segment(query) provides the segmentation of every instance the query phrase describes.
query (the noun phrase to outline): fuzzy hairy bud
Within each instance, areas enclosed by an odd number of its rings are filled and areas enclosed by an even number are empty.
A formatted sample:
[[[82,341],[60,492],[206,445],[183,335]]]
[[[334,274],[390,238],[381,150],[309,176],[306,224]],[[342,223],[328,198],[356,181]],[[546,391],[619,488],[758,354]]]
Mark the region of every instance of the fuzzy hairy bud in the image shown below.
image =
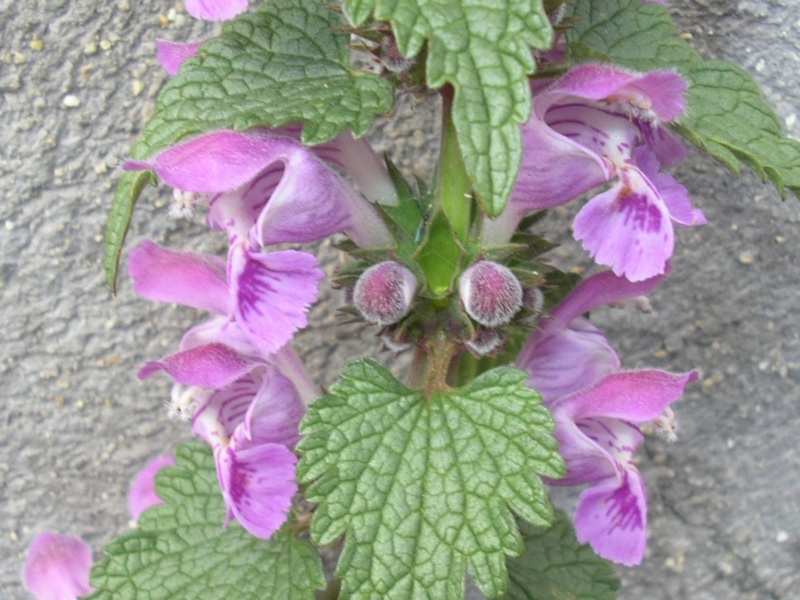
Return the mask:
[[[418,284],[417,279],[409,269],[401,264],[393,261],[387,261],[372,266],[365,270],[356,282],[353,292],[353,303],[365,320],[378,325],[388,325],[396,323],[408,314]]]
[[[523,291],[520,282],[507,267],[490,261],[479,261],[467,269],[459,279],[459,292],[466,311],[473,320],[486,327],[496,327],[508,323],[521,308],[523,301]]]

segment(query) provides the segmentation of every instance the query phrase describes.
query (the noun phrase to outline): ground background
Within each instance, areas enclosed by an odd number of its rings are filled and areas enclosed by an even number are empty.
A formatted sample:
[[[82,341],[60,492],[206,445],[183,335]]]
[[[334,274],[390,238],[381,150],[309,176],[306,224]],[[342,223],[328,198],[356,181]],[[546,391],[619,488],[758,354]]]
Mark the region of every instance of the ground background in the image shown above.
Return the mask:
[[[170,387],[164,377],[140,384],[133,375],[141,361],[167,353],[197,316],[190,311],[138,301],[123,276],[118,298],[111,298],[101,275],[102,234],[119,162],[136,134],[164,77],[153,57],[155,38],[184,40],[209,30],[186,19],[172,0],[114,0],[91,2],[0,0],[0,345],[0,380],[0,599],[24,598],[18,578],[25,549],[43,528],[85,537],[95,550],[128,526],[125,496],[130,478],[149,457],[168,451],[188,435],[184,426],[165,419],[162,403]],[[784,203],[750,173],[735,181],[711,161],[694,157],[677,171],[709,219],[709,227],[681,232],[671,278],[653,295],[654,317],[600,311],[598,317],[630,366],[652,365],[673,370],[699,368],[704,382],[691,388],[678,408],[681,441],[669,446],[652,439],[640,455],[651,498],[649,556],[641,569],[621,570],[626,586],[620,597],[627,600],[800,599],[800,456],[797,439],[800,360],[797,289],[800,282],[800,205],[795,198]],[[706,56],[735,60],[755,75],[792,134],[800,137],[800,5],[794,0],[674,0],[668,3],[684,29]],[[167,221],[163,196],[148,191],[137,209],[127,249],[144,237],[175,246],[202,230],[201,225]],[[343,360],[370,352],[371,337],[351,328],[333,342],[317,333],[304,334],[300,347],[328,384]],[[399,110],[402,120],[391,129],[379,128],[373,137],[390,150],[402,139],[424,155],[412,165],[422,176],[430,173],[432,147],[423,135],[434,109],[426,103],[407,103]],[[315,310],[329,331],[334,297]],[[567,210],[550,218],[554,226],[567,224]],[[560,257],[575,255],[575,247],[566,247]]]

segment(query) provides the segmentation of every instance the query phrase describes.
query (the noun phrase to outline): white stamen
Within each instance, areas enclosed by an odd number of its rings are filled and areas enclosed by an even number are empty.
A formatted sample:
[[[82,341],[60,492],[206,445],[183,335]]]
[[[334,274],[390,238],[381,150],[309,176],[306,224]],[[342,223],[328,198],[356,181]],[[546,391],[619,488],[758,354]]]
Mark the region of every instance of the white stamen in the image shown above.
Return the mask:
[[[169,213],[169,218],[174,220],[181,219],[188,219],[193,215],[196,204],[201,200],[203,195],[174,188],[173,193],[174,201],[170,204]]]
[[[635,297],[611,302],[607,305],[613,308],[624,309],[628,310],[633,309],[645,313],[652,313],[653,309],[647,296],[641,295]]]
[[[667,407],[662,415],[653,421],[656,435],[660,438],[670,443],[674,443],[678,439],[676,434],[678,427],[677,419],[671,407]]]
[[[195,386],[187,386],[176,383],[172,388],[170,400],[166,402],[168,411],[167,413],[169,418],[185,421],[189,421],[201,404],[205,403],[214,391],[212,390]]]

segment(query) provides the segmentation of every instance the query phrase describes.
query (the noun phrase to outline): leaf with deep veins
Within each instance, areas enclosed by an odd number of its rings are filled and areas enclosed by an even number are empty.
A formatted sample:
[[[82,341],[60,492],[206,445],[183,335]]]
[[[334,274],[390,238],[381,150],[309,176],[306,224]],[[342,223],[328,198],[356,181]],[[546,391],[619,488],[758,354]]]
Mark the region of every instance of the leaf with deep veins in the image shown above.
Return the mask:
[[[771,181],[783,198],[787,189],[800,197],[800,141],[783,136],[780,119],[764,101],[758,85],[750,75],[735,65],[724,61],[703,61],[690,45],[679,37],[666,7],[655,3],[643,4],[641,0],[576,0],[572,14],[575,25],[569,36],[572,59],[611,62],[642,71],[661,69],[677,69],[688,81],[686,113],[677,119],[676,131],[738,174],[743,162],[752,168],[763,181]]]
[[[345,544],[336,572],[342,580],[342,598],[378,598],[404,600],[418,598],[463,599],[465,569],[487,596],[502,595],[508,584],[505,557],[518,555],[524,548],[512,511],[529,521],[546,527],[554,518],[540,476],[557,478],[563,475],[563,464],[552,434],[554,425],[550,414],[542,407],[540,395],[526,385],[527,374],[507,366],[487,372],[462,389],[435,393],[428,398],[405,387],[377,362],[366,360],[348,364],[329,395],[315,401],[300,428],[305,437],[298,448],[303,456],[297,473],[307,485],[308,500],[319,503],[312,524],[312,537],[323,546],[345,534]]]
[[[503,600],[614,600],[621,584],[614,573],[613,563],[596,555],[590,546],[581,544],[577,541],[574,529],[568,517],[562,511],[557,511],[555,523],[550,528],[541,528],[522,522],[520,527],[526,549],[520,556],[509,561],[508,566],[511,583]]]
[[[341,16],[328,8],[327,0],[270,0],[257,12],[244,14],[225,24],[221,35],[206,42],[200,48],[200,56],[189,59],[159,95],[154,117],[131,152],[132,159],[145,159],[185,138],[220,129],[242,130],[258,126],[276,127],[298,123],[303,123],[303,142],[311,146],[330,140],[348,127],[359,137],[368,131],[376,115],[390,109],[394,101],[393,84],[374,75],[351,68],[349,61],[349,35],[342,31]],[[106,240],[105,276],[113,289],[122,245],[134,204],[143,186],[136,183],[142,180],[124,176],[119,183],[112,207],[112,219]]]
[[[137,529],[110,542],[104,549],[106,557],[93,567],[91,583],[97,591],[89,597],[95,600],[108,600],[120,598],[146,598],[150,600],[193,600],[197,598],[227,600],[262,600],[266,598],[293,600],[314,600],[317,590],[325,587],[325,578],[317,552],[307,540],[296,539],[289,531],[280,531],[267,541],[248,534],[236,521],[223,528],[226,512],[217,478],[213,454],[207,445],[187,444],[177,448],[176,467],[165,468],[157,477],[157,493],[166,502],[148,509],[141,517]]]
[[[552,44],[553,32],[540,0],[500,0],[491,3],[462,0],[344,0],[344,11],[349,20],[356,25],[362,24],[373,11],[376,19],[391,22],[400,52],[409,57],[416,56],[427,41],[427,83],[435,89],[451,84],[455,89],[452,115],[467,170],[484,209],[491,215],[497,215],[503,210],[514,184],[521,159],[521,135],[518,126],[528,120],[531,100],[528,78],[536,69],[530,48],[547,49]]]

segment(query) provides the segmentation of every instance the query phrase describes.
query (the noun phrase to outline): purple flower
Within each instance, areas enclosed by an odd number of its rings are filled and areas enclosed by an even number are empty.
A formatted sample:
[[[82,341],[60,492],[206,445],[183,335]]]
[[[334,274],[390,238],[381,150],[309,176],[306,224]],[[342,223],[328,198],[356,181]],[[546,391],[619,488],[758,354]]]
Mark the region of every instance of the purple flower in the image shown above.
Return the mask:
[[[317,267],[317,259],[309,254],[292,250],[269,252],[250,251],[244,244],[234,244],[230,251],[228,263],[215,256],[169,250],[146,240],[130,254],[129,269],[137,294],[152,300],[177,303],[206,310],[226,317],[230,335],[238,339],[243,336],[262,354],[272,354],[289,341],[296,331],[307,324],[306,312],[316,298],[319,281],[324,275]]]
[[[50,532],[43,532],[37,536],[28,551],[23,572],[23,581],[27,590],[38,600],[72,600],[90,594],[93,590],[89,583],[90,573],[93,562],[91,548],[78,537],[58,535]]]
[[[585,279],[557,306],[550,313],[549,318],[543,319],[523,347],[516,362],[519,367],[527,371],[531,376],[529,383],[541,393],[546,401],[552,401],[590,385],[605,375],[617,371],[621,366],[620,360],[603,333],[582,316],[597,307],[648,294],[658,286],[665,276],[661,275],[635,283],[606,271]]]
[[[168,184],[183,191],[211,195],[208,218],[211,227],[228,233],[232,243],[245,242],[252,248],[275,244],[313,242],[343,231],[362,247],[384,247],[393,245],[391,236],[377,212],[352,187],[307,149],[294,140],[265,130],[252,130],[247,132],[219,131],[202,135],[167,149],[146,161],[128,161],[122,166],[128,170],[151,169]],[[391,202],[395,199],[391,185],[377,157],[365,141],[353,139],[348,132],[319,149],[319,153],[352,167],[353,178],[364,192]]]
[[[213,21],[219,21],[228,20],[233,18],[247,9],[248,4],[248,0],[185,0],[184,4],[187,11],[192,16],[198,19]]]
[[[555,434],[567,466],[567,474],[564,479],[550,482],[555,485],[591,485],[581,494],[575,517],[576,532],[580,543],[589,543],[600,556],[627,565],[638,565],[643,559],[646,545],[647,497],[644,482],[633,462],[633,454],[644,439],[637,424],[658,419],[683,393],[686,385],[698,379],[697,371],[681,374],[673,374],[658,370],[623,371],[607,375],[592,385],[550,404],[556,423]]]
[[[156,457],[148,462],[136,475],[129,490],[128,499],[129,510],[134,521],[138,521],[140,516],[144,511],[152,506],[163,503],[160,497],[157,496],[155,488],[155,479],[158,472],[165,467],[175,465],[174,457],[170,455]]]
[[[643,481],[632,460],[633,454],[643,439],[638,423],[659,419],[672,403],[680,398],[686,385],[699,377],[696,371],[678,375],[657,370],[619,371],[620,361],[603,334],[580,315],[600,305],[614,303],[649,293],[664,277],[660,276],[635,283],[606,271],[586,279],[556,308],[523,348],[517,363],[530,374],[529,384],[541,393],[556,422],[555,434],[567,466],[565,479],[551,481],[553,485],[590,485],[581,495],[574,522],[579,541],[590,544],[600,556],[628,565],[639,564],[643,558],[646,542],[646,492]]]
[[[216,390],[196,413],[193,420],[193,432],[211,445],[214,451],[219,481],[228,511],[226,524],[235,517],[251,534],[261,538],[269,538],[284,523],[297,487],[295,480],[295,456],[291,449],[299,439],[298,424],[305,410],[292,383],[273,367],[265,366],[253,370],[222,389]]]
[[[702,213],[692,208],[687,191],[669,175],[660,172],[660,166],[673,164],[685,156],[686,148],[662,125],[673,120],[685,110],[685,83],[678,73],[665,71],[637,74],[602,65],[581,65],[543,89],[534,98],[532,119],[523,127],[524,157],[516,186],[506,211],[494,222],[486,221],[481,239],[488,244],[506,241],[525,214],[563,204],[606,182],[615,182],[611,188],[590,200],[578,214],[574,226],[575,236],[599,263],[611,266],[614,273],[634,281],[640,281],[663,273],[674,246],[673,224],[688,226],[706,223]]]

